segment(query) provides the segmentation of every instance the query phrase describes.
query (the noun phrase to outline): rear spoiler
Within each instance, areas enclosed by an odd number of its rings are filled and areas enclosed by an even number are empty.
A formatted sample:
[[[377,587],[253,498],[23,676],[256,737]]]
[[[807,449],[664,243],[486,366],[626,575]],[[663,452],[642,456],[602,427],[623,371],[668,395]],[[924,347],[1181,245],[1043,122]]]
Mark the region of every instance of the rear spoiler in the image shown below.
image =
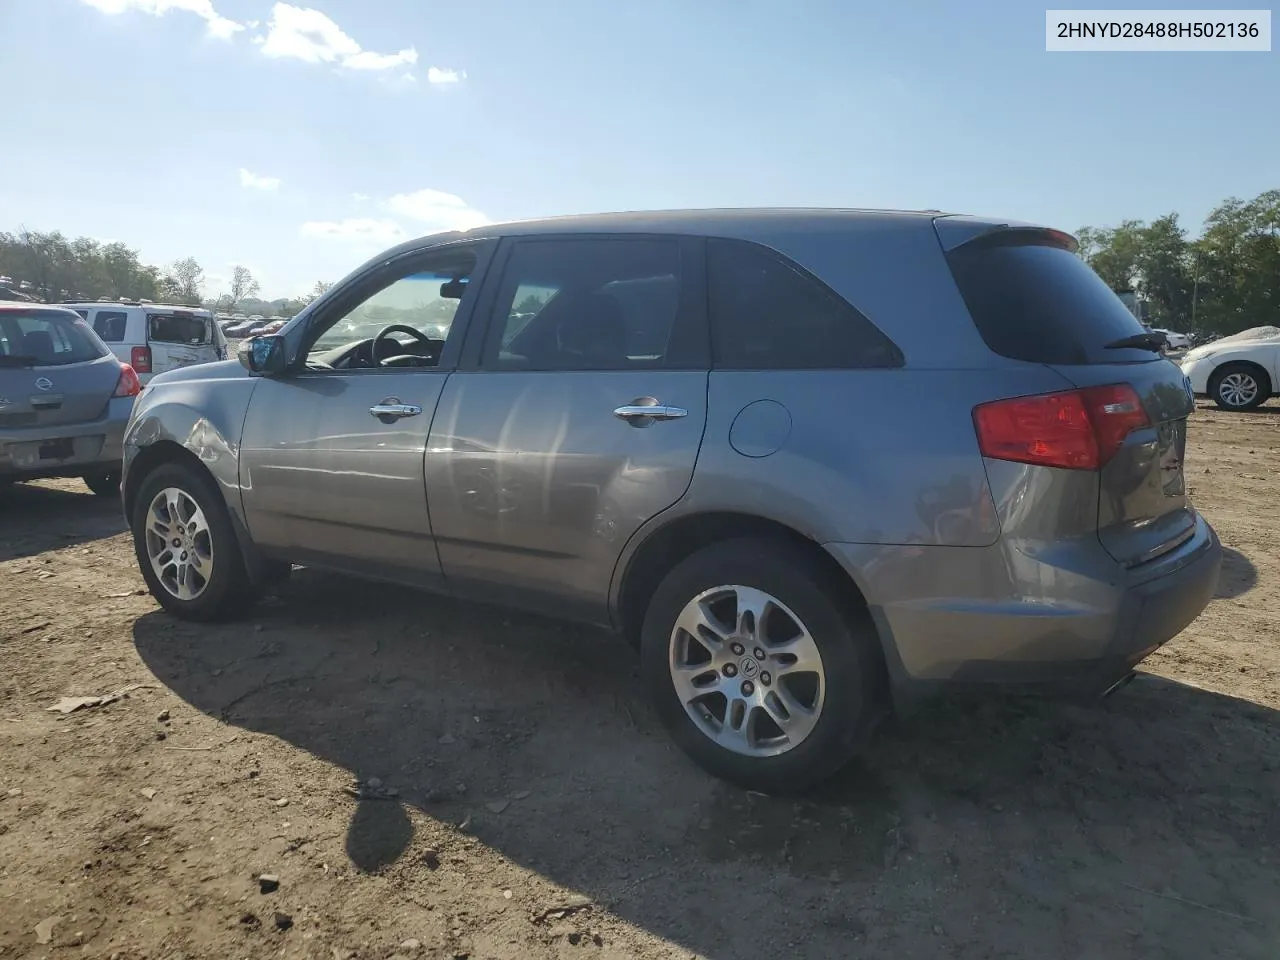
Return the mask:
[[[1060,247],[1072,253],[1077,252],[1079,245],[1075,237],[1062,231],[1030,223],[1014,221],[995,221],[971,216],[949,215],[934,218],[933,223],[943,250],[949,252],[961,246],[980,239],[991,239],[998,235],[1024,236],[1028,242],[1036,242]]]

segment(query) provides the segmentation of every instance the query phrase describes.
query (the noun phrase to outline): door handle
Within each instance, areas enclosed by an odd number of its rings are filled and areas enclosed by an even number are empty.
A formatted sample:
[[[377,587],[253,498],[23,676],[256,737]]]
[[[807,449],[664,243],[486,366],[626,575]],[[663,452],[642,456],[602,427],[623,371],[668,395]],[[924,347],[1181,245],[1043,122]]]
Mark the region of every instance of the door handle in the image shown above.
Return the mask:
[[[629,404],[617,407],[613,412],[615,416],[633,426],[642,427],[654,422],[679,419],[688,416],[688,409],[662,404],[654,397],[641,397],[634,400]]]
[[[390,397],[369,408],[370,414],[385,423],[391,423],[399,419],[416,416],[422,413],[422,407],[418,405],[402,403],[398,398]]]

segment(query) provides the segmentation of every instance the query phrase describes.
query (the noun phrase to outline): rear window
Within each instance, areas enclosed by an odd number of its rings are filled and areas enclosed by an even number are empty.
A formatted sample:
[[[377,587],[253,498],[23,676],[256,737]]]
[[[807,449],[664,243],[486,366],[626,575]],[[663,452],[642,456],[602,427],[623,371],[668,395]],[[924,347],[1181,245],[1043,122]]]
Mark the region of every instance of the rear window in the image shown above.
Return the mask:
[[[86,362],[98,359],[106,355],[106,350],[82,318],[60,313],[25,312],[21,313],[5,312],[0,315],[0,366],[55,366]]]
[[[992,351],[1008,358],[1038,363],[1069,365],[1151,361],[1153,352],[1135,348],[1107,349],[1107,344],[1144,332],[1144,328],[1100,277],[1079,257],[1045,237],[1006,233],[966,243],[947,254],[951,270],[979,333]]]
[[[210,342],[210,323],[204,318],[187,314],[148,314],[148,339],[153,342],[189,344],[206,344]]]

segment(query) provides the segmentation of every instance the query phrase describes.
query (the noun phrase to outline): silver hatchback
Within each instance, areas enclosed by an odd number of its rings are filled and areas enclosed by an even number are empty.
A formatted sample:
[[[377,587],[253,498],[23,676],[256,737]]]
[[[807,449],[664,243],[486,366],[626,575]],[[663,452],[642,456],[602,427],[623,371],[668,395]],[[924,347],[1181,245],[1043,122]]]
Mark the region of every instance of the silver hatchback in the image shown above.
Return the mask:
[[[713,773],[763,791],[801,790],[840,769],[885,714],[941,689],[976,683],[1104,693],[1197,616],[1214,593],[1222,553],[1214,532],[1189,504],[1182,467],[1192,396],[1179,370],[1057,230],[925,211],[763,210],[636,213],[497,225],[405,243],[362,266],[277,333],[245,342],[235,360],[157,376],[140,396],[126,438],[123,496],[143,576],[164,608],[190,620],[233,616],[299,563],[601,624],[636,644],[656,708],[680,746]]]
[[[131,366],[120,362],[80,316],[67,308],[29,303],[0,303],[0,484],[51,477],[81,476],[94,493],[111,496],[119,495],[124,432],[135,396],[140,392],[139,379]]]

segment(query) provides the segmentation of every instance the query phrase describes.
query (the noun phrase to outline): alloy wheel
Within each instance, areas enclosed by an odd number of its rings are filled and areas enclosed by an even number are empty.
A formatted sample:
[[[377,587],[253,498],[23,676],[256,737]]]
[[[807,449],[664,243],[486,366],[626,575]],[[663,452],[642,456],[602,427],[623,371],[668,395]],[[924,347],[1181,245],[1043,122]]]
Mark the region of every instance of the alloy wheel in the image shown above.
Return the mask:
[[[167,592],[179,600],[190,601],[199,597],[207,587],[213,572],[214,561],[212,540],[208,521],[199,505],[191,495],[177,487],[165,487],[154,496],[148,509],[145,535],[147,554],[156,577]]]
[[[687,714],[704,735],[735,754],[753,757],[776,756],[795,748],[809,736],[820,718],[826,691],[825,673],[819,648],[800,618],[776,598],[763,591],[740,585],[724,585],[707,590],[690,600],[676,620],[669,642],[669,666],[672,685]]]
[[[1230,372],[1223,377],[1218,386],[1218,395],[1224,404],[1231,407],[1243,407],[1249,404],[1257,397],[1259,390],[1258,382],[1251,374],[1241,371]]]

